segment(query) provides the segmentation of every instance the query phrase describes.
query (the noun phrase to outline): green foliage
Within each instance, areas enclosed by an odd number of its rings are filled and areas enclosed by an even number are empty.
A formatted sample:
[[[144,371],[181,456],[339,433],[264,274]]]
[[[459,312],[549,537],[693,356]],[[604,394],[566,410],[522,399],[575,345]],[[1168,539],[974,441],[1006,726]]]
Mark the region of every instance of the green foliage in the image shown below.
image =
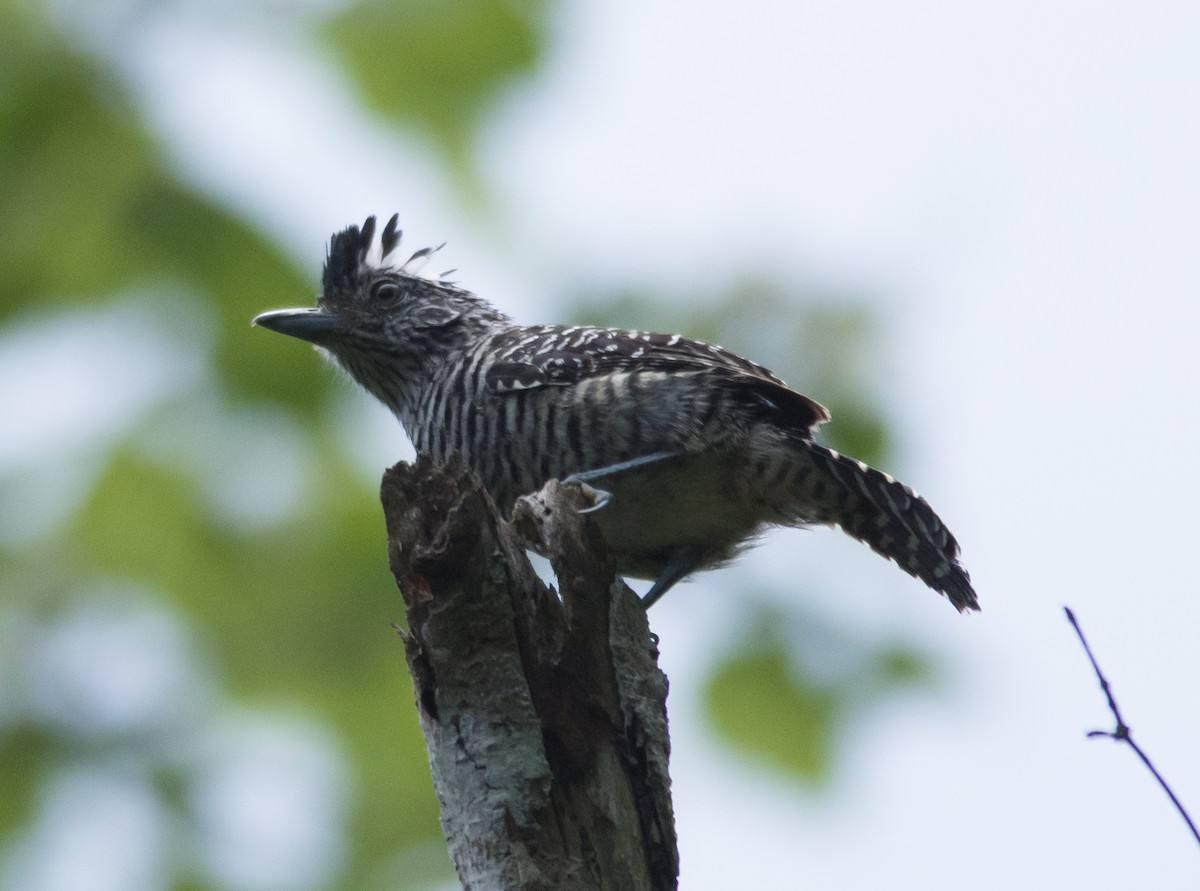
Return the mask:
[[[215,655],[219,710],[301,708],[332,728],[352,772],[354,807],[342,831],[351,844],[342,877],[350,885],[376,873],[408,847],[439,841],[436,806],[399,643],[389,623],[403,614],[384,556],[384,528],[375,490],[331,443],[329,403],[338,384],[307,349],[251,329],[249,319],[266,307],[301,302],[315,286],[265,235],[181,182],[103,60],[77,52],[29,6],[5,10],[7,28],[0,65],[0,212],[7,224],[0,245],[0,319],[20,319],[73,305],[103,306],[134,292],[164,295],[157,301],[139,301],[127,317],[131,347],[145,335],[136,317],[178,319],[182,300],[198,327],[183,333],[207,354],[211,374],[125,431],[113,452],[93,457],[98,470],[64,525],[36,541],[0,544],[0,635],[48,626],[114,586],[150,593],[181,616],[196,643]],[[46,782],[70,766],[118,759],[151,773],[183,830],[189,825],[188,796],[202,778],[176,750],[188,741],[165,729],[124,731],[116,737],[92,738],[86,729],[48,724],[36,713],[0,711],[0,838],[11,839],[37,817]],[[268,404],[300,417],[307,452],[317,458],[293,513],[267,525],[239,525],[213,504],[201,463],[238,450],[235,417],[267,416]],[[206,705],[180,703],[187,720],[206,724]],[[212,887],[203,875],[180,874],[177,887]],[[11,658],[38,660],[36,643]],[[192,412],[215,402],[202,427]]]
[[[187,285],[205,295],[222,331],[237,331],[244,336],[219,338],[217,361],[227,385],[245,395],[287,402],[297,408],[314,409],[319,367],[278,342],[263,343],[258,354],[248,348],[249,318],[271,301],[292,302],[313,288],[282,255],[242,221],[178,183],[111,77],[93,61],[37,36],[29,24],[6,35],[5,53],[0,53],[0,170],[0,216],[9,222],[0,245],[0,319],[49,301],[102,301],[134,286]]]
[[[167,171],[157,170],[133,199],[119,230],[135,257],[130,271],[145,280],[182,282],[205,296],[207,305],[215,311],[215,323],[221,334],[216,343],[215,365],[225,387],[238,398],[268,399],[312,415],[328,395],[328,377],[307,352],[251,329],[250,318],[267,307],[309,302],[316,284],[298,273],[291,262],[261,234],[223,208],[218,208],[173,180]]]
[[[928,659],[905,645],[859,641],[823,627],[823,646],[805,646],[803,634],[795,641],[786,640],[783,629],[795,624],[778,615],[764,615],[755,623],[748,648],[731,652],[716,665],[705,686],[705,703],[714,728],[733,748],[790,774],[814,788],[824,787],[833,777],[840,740],[857,715],[867,712],[902,689],[926,685],[935,674]],[[816,670],[816,658],[831,645],[835,646],[841,671]]]
[[[734,746],[775,766],[786,770],[815,785],[826,782],[830,771],[834,745],[834,721],[839,710],[837,685],[825,684],[792,665],[787,651],[778,641],[766,646],[736,653],[714,671],[708,681],[706,703],[716,729]]]
[[[31,809],[31,804],[38,786],[44,778],[42,771],[46,752],[57,744],[53,736],[40,729],[26,726],[18,728],[0,738],[0,762],[7,768],[0,771],[0,837],[8,837],[22,826]]]
[[[0,249],[0,318],[14,312],[22,303],[49,296],[96,299],[126,285],[137,269],[120,236],[130,204],[153,168],[151,145],[103,69],[36,32],[31,22],[13,16],[0,58],[0,147],[0,213],[7,222]]]
[[[490,0],[370,0],[350,6],[327,26],[328,41],[370,107],[405,124],[417,127],[436,142],[461,174],[470,174],[468,151],[473,133],[507,87],[535,70],[543,52],[542,23],[548,9],[546,2]]]

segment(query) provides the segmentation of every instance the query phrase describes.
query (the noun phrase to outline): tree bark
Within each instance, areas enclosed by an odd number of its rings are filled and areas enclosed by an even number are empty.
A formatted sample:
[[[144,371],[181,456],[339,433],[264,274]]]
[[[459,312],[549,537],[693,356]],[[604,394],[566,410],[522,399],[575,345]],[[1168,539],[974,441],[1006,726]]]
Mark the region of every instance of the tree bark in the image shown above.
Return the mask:
[[[517,501],[511,525],[500,518],[477,478],[458,457],[441,466],[422,456],[414,465],[398,464],[383,475],[382,496],[388,531],[390,563],[405,602],[409,630],[403,636],[449,850],[465,889],[676,889],[678,862],[667,768],[666,678],[656,666],[657,648],[638,597],[619,579],[596,528],[580,510],[589,505],[588,493],[578,485],[548,484],[542,491]],[[559,596],[539,580],[525,556],[526,546],[548,555],[562,588]]]

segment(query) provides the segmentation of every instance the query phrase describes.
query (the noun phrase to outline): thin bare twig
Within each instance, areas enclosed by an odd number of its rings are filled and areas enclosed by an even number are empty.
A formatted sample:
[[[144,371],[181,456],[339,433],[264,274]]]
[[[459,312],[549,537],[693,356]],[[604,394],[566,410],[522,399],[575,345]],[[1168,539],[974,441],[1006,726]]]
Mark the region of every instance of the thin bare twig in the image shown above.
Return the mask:
[[[1113,695],[1108,681],[1099,666],[1072,610],[1068,607],[1064,607],[1065,614],[1076,633],[1092,666],[1107,700],[1110,709],[1116,721],[1116,728],[1112,731],[1094,730],[1087,733],[1088,738],[1106,737],[1129,745],[1158,782],[1170,799],[1187,825],[1196,841],[1200,844],[1200,832],[1185,808],[1166,781],[1154,766],[1149,758],[1132,738],[1131,729],[1124,720]]]

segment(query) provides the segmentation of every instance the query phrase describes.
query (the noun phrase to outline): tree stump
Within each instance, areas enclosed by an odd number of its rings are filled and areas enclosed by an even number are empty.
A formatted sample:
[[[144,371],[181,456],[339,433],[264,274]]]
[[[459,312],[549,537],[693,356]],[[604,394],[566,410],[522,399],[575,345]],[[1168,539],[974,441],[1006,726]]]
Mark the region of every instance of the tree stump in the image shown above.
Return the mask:
[[[457,456],[442,466],[423,456],[413,465],[399,464],[385,472],[382,488],[391,566],[404,600],[408,623],[404,643],[449,850],[465,889],[676,889],[678,858],[669,790],[665,676],[657,667],[657,648],[639,599],[618,577],[598,531],[581,509],[591,505],[585,487],[550,482],[542,491],[517,501],[511,523],[502,519],[477,478]],[[558,593],[541,582],[526,557],[527,546],[548,556],[561,586]]]

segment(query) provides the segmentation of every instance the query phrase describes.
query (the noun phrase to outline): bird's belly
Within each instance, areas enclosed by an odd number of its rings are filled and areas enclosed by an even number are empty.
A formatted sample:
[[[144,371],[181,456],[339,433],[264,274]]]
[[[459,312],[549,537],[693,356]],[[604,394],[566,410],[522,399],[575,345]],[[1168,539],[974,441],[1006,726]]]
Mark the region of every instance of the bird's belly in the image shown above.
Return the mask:
[[[709,567],[731,559],[742,545],[763,526],[764,510],[753,502],[744,482],[744,468],[737,452],[712,450],[665,459],[589,482],[593,487],[611,492],[611,501],[593,515],[622,574],[655,579],[680,547],[695,548],[699,556],[698,568]]]

